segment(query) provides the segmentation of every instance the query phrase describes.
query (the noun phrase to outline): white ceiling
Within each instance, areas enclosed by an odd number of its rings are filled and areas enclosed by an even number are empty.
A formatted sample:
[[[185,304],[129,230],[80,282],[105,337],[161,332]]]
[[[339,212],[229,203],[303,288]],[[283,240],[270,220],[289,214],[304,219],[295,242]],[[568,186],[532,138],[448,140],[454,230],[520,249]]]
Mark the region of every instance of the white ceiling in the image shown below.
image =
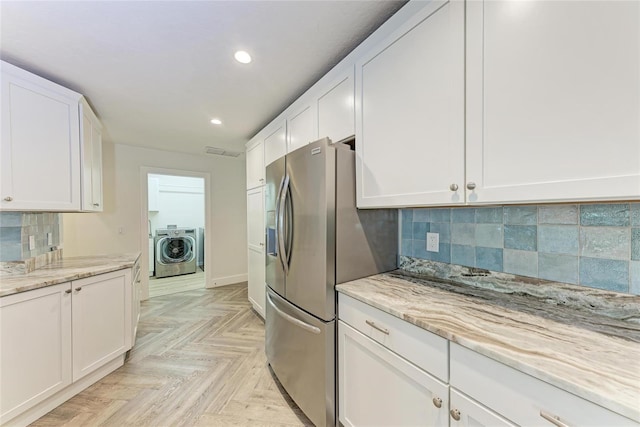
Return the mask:
[[[38,1],[0,1],[0,56],[7,61],[84,94],[103,122],[108,140],[118,143],[201,154],[204,146],[216,146],[239,151],[244,150],[244,143],[344,57],[368,35],[403,5],[402,1]],[[250,52],[255,60],[244,66],[232,58],[238,48]],[[215,116],[224,121],[222,126],[214,126],[209,122]]]

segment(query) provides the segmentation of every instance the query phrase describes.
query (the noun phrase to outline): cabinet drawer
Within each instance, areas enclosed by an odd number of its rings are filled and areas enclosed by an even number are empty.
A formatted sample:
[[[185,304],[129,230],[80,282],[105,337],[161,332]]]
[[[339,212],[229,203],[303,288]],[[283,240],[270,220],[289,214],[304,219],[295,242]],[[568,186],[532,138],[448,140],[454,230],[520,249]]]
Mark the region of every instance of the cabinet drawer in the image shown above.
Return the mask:
[[[357,330],[398,354],[422,369],[445,382],[448,380],[448,341],[445,339],[355,299],[343,294],[339,294],[339,319],[348,324]]]
[[[451,354],[450,384],[515,423],[521,425],[537,425],[544,426],[561,425],[544,418],[546,417],[558,417],[560,422],[572,426],[638,426],[633,421],[524,373],[456,344],[451,343]]]

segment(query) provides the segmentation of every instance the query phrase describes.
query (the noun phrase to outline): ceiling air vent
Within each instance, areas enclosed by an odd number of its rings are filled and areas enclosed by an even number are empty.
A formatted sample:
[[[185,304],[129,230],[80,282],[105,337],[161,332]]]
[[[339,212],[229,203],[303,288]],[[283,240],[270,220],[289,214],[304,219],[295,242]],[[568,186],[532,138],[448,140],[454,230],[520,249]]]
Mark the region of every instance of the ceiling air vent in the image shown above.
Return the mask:
[[[240,152],[228,150],[222,148],[207,146],[205,148],[205,152],[208,154],[218,155],[222,156],[233,157],[238,157],[243,153],[241,152]]]

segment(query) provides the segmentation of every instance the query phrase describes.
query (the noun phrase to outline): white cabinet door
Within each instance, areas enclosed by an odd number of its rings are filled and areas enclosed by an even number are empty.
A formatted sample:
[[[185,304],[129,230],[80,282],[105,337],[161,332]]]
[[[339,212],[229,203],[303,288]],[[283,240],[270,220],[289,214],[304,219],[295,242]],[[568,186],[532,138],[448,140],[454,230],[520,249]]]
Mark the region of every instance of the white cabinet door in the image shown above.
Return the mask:
[[[84,98],[80,100],[81,130],[81,140],[82,162],[82,211],[103,211],[102,165],[102,134],[101,125],[99,121]]]
[[[448,1],[433,1],[378,46],[361,58],[356,64],[356,157],[357,205],[361,208],[464,203],[464,191],[450,191],[452,183],[463,189],[464,173],[464,2],[456,0]]]
[[[334,142],[342,140],[354,134],[355,130],[354,75],[354,71],[351,66],[346,73],[329,85],[318,98],[317,105],[318,115],[318,138],[328,137]]]
[[[485,407],[455,390],[451,387],[450,394],[450,427],[511,427],[516,426],[507,420]]]
[[[131,278],[131,284],[130,288],[131,296],[131,340],[128,347],[129,349],[133,347],[135,343],[137,334],[138,325],[140,317],[140,299],[141,273],[141,263],[139,258],[134,266],[128,274],[128,277]]]
[[[38,211],[79,211],[81,207],[80,178],[80,132],[78,102],[81,95],[4,62],[0,62],[2,77],[1,86],[1,116],[2,128],[0,156],[1,178],[0,209],[5,210]]]
[[[287,131],[288,135],[287,142],[287,152],[289,153],[313,141],[317,140],[315,105],[306,105],[299,111],[287,119]]]
[[[265,319],[265,256],[264,252],[249,248],[248,251],[248,298],[254,309]]]
[[[637,198],[640,194],[640,60],[640,3],[636,1],[540,1],[524,2],[502,1],[475,1],[467,3],[467,180],[476,183],[476,189],[469,201],[482,203]]]
[[[70,291],[70,282],[0,298],[0,424],[4,424],[11,419],[72,383],[71,326],[71,313],[72,297]]]
[[[265,165],[264,160],[264,145],[262,140],[257,140],[247,147],[246,156],[246,168],[247,190],[264,184]]]
[[[448,426],[449,387],[407,361],[339,320],[338,333],[339,421],[346,426]]]
[[[287,151],[286,134],[286,121],[276,123],[273,128],[271,128],[266,131],[267,135],[264,140],[264,165],[267,166],[274,161],[286,155]]]
[[[131,342],[131,318],[132,312],[131,303],[131,278],[126,276],[125,270],[121,270],[72,282],[73,294],[72,319],[73,349],[73,380],[76,381],[128,350]]]
[[[248,297],[254,308],[259,313],[264,317],[265,313],[265,259],[264,246],[265,242],[264,211],[264,187],[260,187],[247,192],[247,226],[248,248]]]

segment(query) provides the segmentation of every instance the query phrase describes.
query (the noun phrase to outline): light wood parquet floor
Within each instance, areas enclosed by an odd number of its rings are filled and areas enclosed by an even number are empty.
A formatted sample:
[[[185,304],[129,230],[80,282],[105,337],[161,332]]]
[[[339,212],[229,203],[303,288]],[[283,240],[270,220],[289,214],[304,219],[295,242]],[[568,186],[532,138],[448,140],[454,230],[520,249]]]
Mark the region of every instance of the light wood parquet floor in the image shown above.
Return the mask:
[[[203,289],[205,286],[205,273],[198,268],[196,273],[182,275],[163,278],[149,277],[149,298],[178,293],[199,289]]]
[[[247,300],[247,282],[219,288],[196,290],[156,298],[143,302],[137,341],[125,365],[74,397],[35,422],[33,426],[311,426],[310,422],[282,389],[268,367],[264,351],[264,322],[251,308]]]

